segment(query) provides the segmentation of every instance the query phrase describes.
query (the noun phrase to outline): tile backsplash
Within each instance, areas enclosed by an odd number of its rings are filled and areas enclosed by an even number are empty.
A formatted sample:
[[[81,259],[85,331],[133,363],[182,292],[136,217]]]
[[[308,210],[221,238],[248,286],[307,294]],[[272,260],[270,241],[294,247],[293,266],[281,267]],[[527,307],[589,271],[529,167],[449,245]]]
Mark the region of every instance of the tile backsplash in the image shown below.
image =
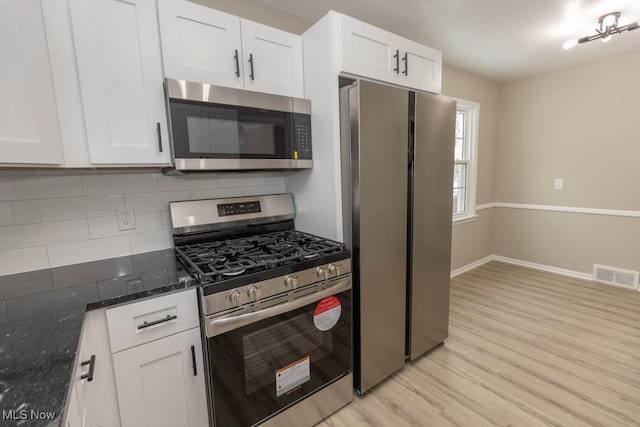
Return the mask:
[[[80,170],[65,171],[29,170],[1,170],[0,175],[0,275],[17,273],[169,248],[172,244],[168,206],[169,201],[278,193],[285,192],[284,173],[258,173],[164,176],[158,171],[102,171]],[[137,226],[134,230],[119,231],[115,212],[118,206],[133,206]]]

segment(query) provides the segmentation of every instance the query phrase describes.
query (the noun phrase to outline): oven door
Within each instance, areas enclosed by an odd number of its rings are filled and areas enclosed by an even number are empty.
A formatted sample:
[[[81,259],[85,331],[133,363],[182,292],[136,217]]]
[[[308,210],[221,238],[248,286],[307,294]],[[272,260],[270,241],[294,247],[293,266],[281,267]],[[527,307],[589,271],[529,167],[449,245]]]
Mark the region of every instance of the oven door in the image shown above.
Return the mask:
[[[267,309],[239,316],[238,327],[233,329],[233,322],[222,318],[220,333],[208,338],[208,346],[211,369],[212,394],[215,426],[252,426],[267,419],[316,391],[351,372],[352,356],[351,350],[352,336],[352,295],[350,287],[351,279],[343,277],[335,280],[329,288]],[[207,330],[216,334],[215,318]]]

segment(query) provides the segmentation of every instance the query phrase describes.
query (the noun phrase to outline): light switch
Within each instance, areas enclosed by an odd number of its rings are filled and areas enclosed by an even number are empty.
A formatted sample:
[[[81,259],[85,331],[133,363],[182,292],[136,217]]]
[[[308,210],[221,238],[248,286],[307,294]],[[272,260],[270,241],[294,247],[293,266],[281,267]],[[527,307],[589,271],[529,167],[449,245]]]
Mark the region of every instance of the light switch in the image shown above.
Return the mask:
[[[563,178],[556,178],[554,181],[554,190],[563,190],[564,185],[564,181]]]

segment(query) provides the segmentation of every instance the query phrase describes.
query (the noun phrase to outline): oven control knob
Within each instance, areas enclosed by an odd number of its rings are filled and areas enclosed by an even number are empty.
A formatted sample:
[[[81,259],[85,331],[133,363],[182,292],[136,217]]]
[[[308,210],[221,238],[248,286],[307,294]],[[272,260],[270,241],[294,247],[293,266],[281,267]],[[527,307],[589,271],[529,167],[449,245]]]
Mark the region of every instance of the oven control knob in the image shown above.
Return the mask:
[[[331,263],[328,267],[328,268],[330,275],[337,276],[340,274],[339,266],[332,264]]]
[[[238,306],[241,304],[242,300],[242,296],[240,292],[236,290],[234,290],[230,295],[229,297],[232,304],[236,306]]]
[[[296,289],[298,285],[298,278],[295,276],[287,276],[285,279],[285,283],[286,287],[293,289]]]
[[[329,270],[325,267],[318,267],[316,271],[317,276],[323,278],[321,279],[326,280],[328,277]]]
[[[255,301],[257,301],[260,297],[260,289],[254,286],[250,286],[247,291],[248,296],[250,300]]]

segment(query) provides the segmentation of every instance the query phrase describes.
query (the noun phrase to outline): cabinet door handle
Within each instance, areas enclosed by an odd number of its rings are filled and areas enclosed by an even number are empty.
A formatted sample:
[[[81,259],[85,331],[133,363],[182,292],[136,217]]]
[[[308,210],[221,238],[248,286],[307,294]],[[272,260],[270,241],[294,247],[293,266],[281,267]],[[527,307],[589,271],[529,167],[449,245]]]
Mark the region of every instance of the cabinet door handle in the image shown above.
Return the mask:
[[[254,67],[253,54],[251,53],[250,52],[249,56],[250,72],[250,76],[251,80],[253,80],[255,79],[254,74]]]
[[[193,345],[191,345],[192,364],[193,372],[194,376],[197,376],[197,367],[195,350],[195,346]]]
[[[81,362],[81,366],[84,366],[89,365],[89,369],[87,374],[84,374],[80,376],[80,380],[86,379],[90,382],[93,380],[95,364],[96,356],[92,355],[89,360]]]
[[[161,127],[160,122],[157,122],[156,127],[158,139],[159,148],[159,152],[163,152],[162,138],[161,133]]]
[[[240,77],[239,58],[239,54],[237,49],[235,49],[235,51],[234,58],[236,67],[236,71],[235,73],[237,77]]]
[[[408,52],[405,52],[405,54],[403,58],[404,64],[404,69],[403,74],[406,76],[408,76]]]
[[[396,62],[396,66],[393,71],[397,73],[399,73],[400,66],[399,63],[399,49],[397,49],[395,54],[393,57],[395,58]]]
[[[173,320],[177,319],[177,315],[167,315],[166,317],[156,320],[148,322],[149,321],[144,321],[142,324],[137,326],[138,331],[139,330],[152,326],[156,325]]]

